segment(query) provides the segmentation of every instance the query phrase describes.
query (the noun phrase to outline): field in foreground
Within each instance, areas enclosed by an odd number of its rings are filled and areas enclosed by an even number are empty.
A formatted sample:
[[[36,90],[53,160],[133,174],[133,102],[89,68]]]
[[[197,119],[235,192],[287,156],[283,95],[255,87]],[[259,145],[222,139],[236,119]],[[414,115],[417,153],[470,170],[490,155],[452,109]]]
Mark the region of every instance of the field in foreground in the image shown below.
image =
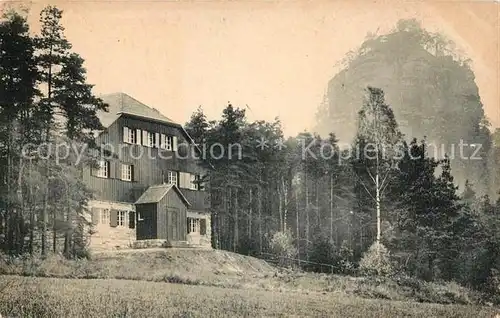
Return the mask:
[[[23,258],[15,258],[0,254],[0,275],[12,275],[59,278],[102,279],[115,279],[144,281],[162,283],[172,283],[210,287],[222,287],[243,290],[277,292],[301,292],[304,296],[308,293],[340,295],[397,301],[409,301],[444,304],[483,305],[490,302],[487,297],[452,282],[442,284],[421,281],[407,277],[384,278],[380,277],[355,277],[287,271],[281,271],[262,260],[226,251],[214,250],[151,249],[108,252],[94,255],[91,260],[68,260],[56,255],[43,259],[29,257]]]
[[[293,316],[306,317],[472,317],[494,317],[495,309],[477,306],[445,305],[360,298],[339,293],[320,293],[274,292],[262,290],[236,289],[205,286],[198,286],[140,281],[87,279],[65,279],[10,276],[0,276],[0,313],[5,316],[28,317],[204,317],[289,317]]]

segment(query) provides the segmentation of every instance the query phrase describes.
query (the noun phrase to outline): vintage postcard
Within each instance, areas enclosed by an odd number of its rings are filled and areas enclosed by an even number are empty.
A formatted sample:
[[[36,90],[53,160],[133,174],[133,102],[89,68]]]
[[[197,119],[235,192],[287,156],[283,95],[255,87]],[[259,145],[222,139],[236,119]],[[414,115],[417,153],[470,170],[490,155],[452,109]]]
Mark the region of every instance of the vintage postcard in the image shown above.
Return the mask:
[[[408,0],[289,0],[198,0],[104,1],[78,0],[70,1],[2,1],[0,9],[0,317],[500,317],[500,1]]]

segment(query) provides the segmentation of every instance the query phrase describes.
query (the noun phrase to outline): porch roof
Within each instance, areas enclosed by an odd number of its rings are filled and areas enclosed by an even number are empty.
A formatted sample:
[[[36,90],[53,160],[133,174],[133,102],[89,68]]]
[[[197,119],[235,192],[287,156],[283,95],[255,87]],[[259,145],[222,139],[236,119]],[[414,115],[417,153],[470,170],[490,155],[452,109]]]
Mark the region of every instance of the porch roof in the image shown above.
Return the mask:
[[[157,203],[171,190],[175,191],[186,205],[187,207],[192,206],[175,184],[162,184],[160,185],[154,185],[149,187],[139,198],[135,203],[136,205],[138,204]]]

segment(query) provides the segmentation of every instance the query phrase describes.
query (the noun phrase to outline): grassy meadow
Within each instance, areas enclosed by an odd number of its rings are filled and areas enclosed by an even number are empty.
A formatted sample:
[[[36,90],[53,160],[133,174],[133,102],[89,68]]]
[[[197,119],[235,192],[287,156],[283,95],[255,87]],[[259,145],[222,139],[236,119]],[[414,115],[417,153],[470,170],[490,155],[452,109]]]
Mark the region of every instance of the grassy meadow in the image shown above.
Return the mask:
[[[337,293],[301,293],[289,291],[277,292],[261,290],[224,288],[216,287],[108,279],[78,280],[67,279],[0,276],[0,286],[3,290],[0,297],[0,309],[5,316],[28,317],[206,317],[347,317],[493,317],[495,312],[492,308],[472,306],[429,304],[413,302],[390,301],[377,299],[368,299]]]
[[[70,261],[58,256],[51,256],[43,260],[35,258],[13,258],[0,255],[0,290],[0,314],[10,317],[242,317],[250,316],[273,317],[435,317],[492,317],[500,310],[486,305],[481,295],[453,283],[428,283],[408,278],[350,277],[346,276],[280,271],[261,260],[225,251],[165,249],[158,250],[119,252],[96,254],[89,260]]]

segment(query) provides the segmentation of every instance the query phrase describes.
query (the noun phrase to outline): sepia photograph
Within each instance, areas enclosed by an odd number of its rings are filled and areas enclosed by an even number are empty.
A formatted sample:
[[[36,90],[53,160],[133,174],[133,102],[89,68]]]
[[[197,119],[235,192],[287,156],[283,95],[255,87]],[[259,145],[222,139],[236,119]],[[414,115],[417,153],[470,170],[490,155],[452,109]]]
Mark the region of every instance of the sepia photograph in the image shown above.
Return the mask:
[[[500,0],[487,0],[58,0],[0,0],[0,317],[360,317],[441,317],[500,318]]]

